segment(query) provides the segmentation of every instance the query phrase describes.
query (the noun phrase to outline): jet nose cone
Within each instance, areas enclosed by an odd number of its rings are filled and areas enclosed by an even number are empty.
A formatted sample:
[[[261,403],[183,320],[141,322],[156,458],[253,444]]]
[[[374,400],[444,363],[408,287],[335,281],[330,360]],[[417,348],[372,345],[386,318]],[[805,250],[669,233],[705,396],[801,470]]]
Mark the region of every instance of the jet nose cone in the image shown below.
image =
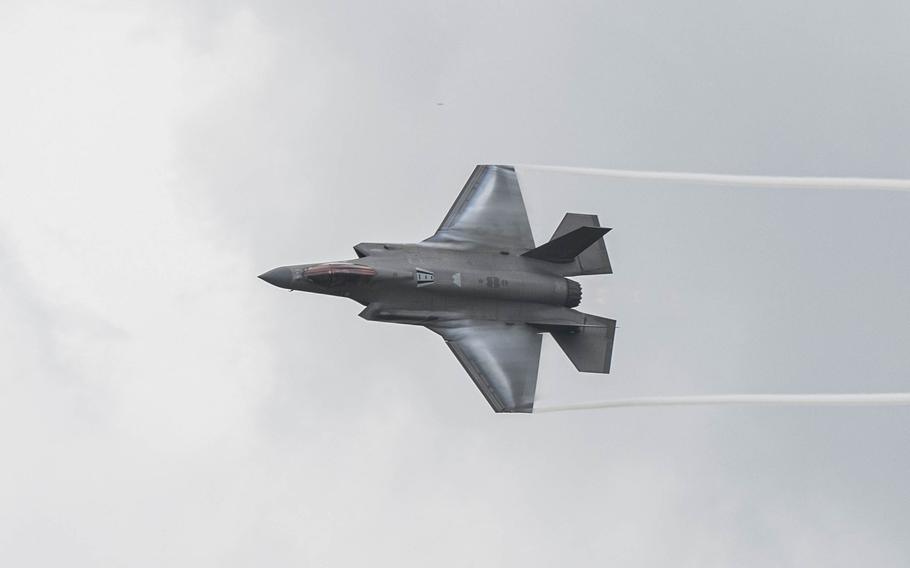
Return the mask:
[[[286,267],[279,267],[268,271],[258,276],[261,279],[268,283],[278,287],[289,288],[291,283],[291,277],[292,277],[290,269]]]

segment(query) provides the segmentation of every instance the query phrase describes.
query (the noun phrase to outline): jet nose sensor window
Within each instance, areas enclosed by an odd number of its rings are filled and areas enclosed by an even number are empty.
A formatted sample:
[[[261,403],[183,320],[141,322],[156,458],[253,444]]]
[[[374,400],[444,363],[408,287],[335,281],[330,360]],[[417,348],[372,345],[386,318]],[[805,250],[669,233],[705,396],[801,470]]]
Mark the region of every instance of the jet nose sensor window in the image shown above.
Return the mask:
[[[308,267],[304,269],[303,275],[306,280],[314,284],[325,287],[336,287],[340,286],[364,283],[377,274],[372,267],[352,264],[338,263],[328,263]]]

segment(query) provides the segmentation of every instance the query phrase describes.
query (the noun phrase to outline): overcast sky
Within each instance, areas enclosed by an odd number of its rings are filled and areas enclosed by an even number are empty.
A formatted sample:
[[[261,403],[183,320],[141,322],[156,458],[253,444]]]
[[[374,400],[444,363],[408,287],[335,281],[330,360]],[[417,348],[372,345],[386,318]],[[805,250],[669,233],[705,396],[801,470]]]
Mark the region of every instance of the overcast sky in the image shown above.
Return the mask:
[[[524,163],[778,175],[910,177],[910,4],[903,2],[360,2],[6,2],[0,6],[0,561],[4,566],[555,566],[910,566],[910,412],[905,408],[651,408],[521,416],[495,415],[438,336],[421,329],[363,321],[350,300],[283,292],[255,278],[277,265],[350,258],[358,241],[412,242],[431,235],[476,163]],[[601,215],[616,275],[584,278],[583,310],[619,320],[611,375],[578,375],[549,337],[544,340],[539,397],[559,402],[637,395],[757,392],[873,392],[910,390],[910,194],[768,190],[609,180],[520,170],[534,235],[546,241],[566,211]]]

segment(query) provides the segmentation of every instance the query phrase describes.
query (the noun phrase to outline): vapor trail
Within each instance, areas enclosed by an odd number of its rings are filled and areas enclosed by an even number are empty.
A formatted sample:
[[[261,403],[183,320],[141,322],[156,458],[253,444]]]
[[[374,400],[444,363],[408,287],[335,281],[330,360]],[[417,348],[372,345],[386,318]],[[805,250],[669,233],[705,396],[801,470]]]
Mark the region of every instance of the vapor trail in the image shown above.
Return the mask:
[[[516,164],[517,168],[532,170],[587,175],[623,179],[687,182],[706,184],[786,188],[849,189],[872,189],[892,191],[910,191],[910,179],[817,177],[796,177],[740,175],[586,168],[525,164]],[[625,407],[711,405],[845,406],[910,405],[910,393],[879,393],[869,394],[848,393],[844,394],[766,394],[710,395],[630,398],[546,406],[535,405],[533,413]]]
[[[848,189],[873,189],[895,191],[910,191],[910,179],[817,177],[791,177],[672,172],[586,168],[524,164],[517,164],[517,168],[533,170],[588,175],[620,179],[628,179],[689,182],[705,184],[787,188]]]
[[[625,407],[702,405],[775,405],[798,406],[868,406],[891,405],[910,405],[910,393],[881,393],[867,394],[848,393],[844,394],[754,394],[648,397],[617,399],[593,402],[585,402],[548,406],[534,406],[533,413]]]

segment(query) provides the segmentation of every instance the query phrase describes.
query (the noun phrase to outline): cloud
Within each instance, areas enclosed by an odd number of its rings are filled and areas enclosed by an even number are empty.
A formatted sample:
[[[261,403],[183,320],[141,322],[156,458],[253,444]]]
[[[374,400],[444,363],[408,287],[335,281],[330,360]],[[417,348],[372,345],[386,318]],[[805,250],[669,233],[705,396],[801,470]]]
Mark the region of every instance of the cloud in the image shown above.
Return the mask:
[[[646,409],[524,417],[495,417],[439,339],[420,329],[363,322],[353,303],[277,292],[254,278],[272,265],[349,256],[358,241],[419,239],[432,233],[475,163],[499,161],[696,170],[901,176],[906,166],[900,105],[910,87],[890,70],[907,40],[898,24],[847,10],[826,28],[775,26],[775,6],[734,14],[719,5],[681,11],[668,7],[357,5],[236,2],[227,4],[16,5],[0,21],[0,61],[14,87],[0,93],[0,319],[0,444],[7,452],[0,474],[0,552],[13,564],[249,565],[464,564],[798,565],[906,564],[905,456],[900,450],[907,419],[902,409]],[[779,195],[579,179],[538,173],[522,177],[535,234],[546,235],[566,210],[594,211],[616,228],[608,238],[618,274],[585,282],[586,309],[620,319],[615,376],[571,376],[559,351],[545,347],[542,371],[550,393],[578,396],[791,387],[835,390],[847,385],[896,390],[906,381],[906,246],[900,230],[908,214],[902,198]],[[888,78],[889,90],[869,90],[854,78]]]

